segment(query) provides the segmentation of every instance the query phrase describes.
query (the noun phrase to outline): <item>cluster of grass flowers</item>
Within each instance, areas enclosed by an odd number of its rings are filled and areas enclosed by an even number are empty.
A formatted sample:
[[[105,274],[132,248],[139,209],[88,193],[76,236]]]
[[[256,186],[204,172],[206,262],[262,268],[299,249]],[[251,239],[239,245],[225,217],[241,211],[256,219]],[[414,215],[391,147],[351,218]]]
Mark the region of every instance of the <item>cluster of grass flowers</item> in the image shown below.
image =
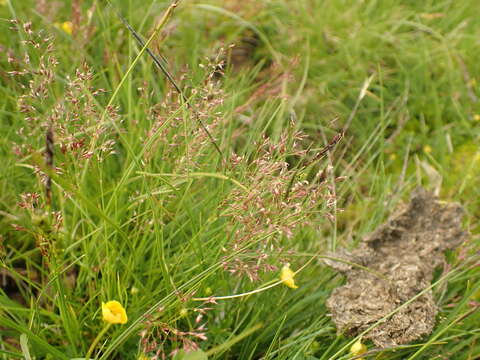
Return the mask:
[[[121,164],[122,156],[138,156],[142,161],[137,172],[149,183],[156,179],[165,184],[147,198],[142,191],[134,191],[130,208],[134,221],[126,222],[143,236],[155,235],[157,226],[162,225],[168,230],[168,217],[154,224],[145,217],[137,215],[145,211],[145,203],[163,197],[161,208],[171,208],[163,216],[175,211],[178,191],[195,177],[230,180],[232,185],[222,190],[224,198],[216,201],[218,216],[209,218],[204,226],[217,226],[230,218],[226,224],[236,236],[228,239],[222,248],[232,250],[232,255],[218,254],[217,264],[240,275],[245,274],[253,281],[259,281],[263,272],[274,270],[288,255],[276,237],[292,238],[298,223],[308,221],[311,215],[322,208],[321,196],[316,191],[325,191],[314,183],[318,180],[299,180],[306,175],[307,167],[302,165],[307,153],[300,148],[304,136],[292,130],[285,132],[276,143],[263,136],[258,139],[258,153],[239,155],[231,151],[227,158],[215,151],[214,142],[220,139],[220,125],[225,129],[224,97],[219,77],[224,76],[219,69],[223,68],[222,51],[213,61],[207,60],[202,85],[190,90],[193,110],[184,109],[181,96],[169,92],[161,104],[156,104],[154,94],[145,92],[146,83],[138,92],[147,109],[142,115],[147,121],[146,136],[140,138],[144,148],[139,152],[133,151],[125,133],[119,127],[124,116],[111,104],[103,109],[98,97],[107,91],[93,88],[94,72],[84,63],[74,76],[65,75],[65,87],[59,91],[57,82],[59,62],[56,57],[53,38],[34,30],[31,23],[13,22],[14,29],[27,39],[23,56],[10,56],[11,74],[19,88],[18,106],[26,124],[20,128],[14,150],[19,162],[38,176],[36,191],[22,194],[18,206],[27,211],[20,224],[12,224],[17,232],[23,232],[37,238],[32,251],[39,250],[43,258],[37,266],[43,267],[42,278],[58,271],[68,273],[72,282],[69,289],[60,281],[57,290],[74,295],[79,289],[79,280],[89,272],[82,274],[82,267],[60,265],[64,256],[80,244],[70,232],[69,227],[73,226],[81,237],[88,236],[84,229],[87,224],[110,227],[125,251],[130,246],[125,232],[107,217],[108,205],[99,208],[88,199],[97,187],[106,202],[116,199],[91,183],[88,173],[94,171],[116,192],[114,173],[104,176],[104,169]],[[191,312],[196,315],[194,324],[174,325],[163,319],[166,309],[148,316],[140,326],[141,353],[168,356],[176,354],[179,350],[194,351],[199,349],[197,342],[207,340],[205,323],[200,322],[213,307],[195,306]],[[86,357],[90,358],[112,324],[127,324],[127,314],[119,301],[102,302],[102,315],[107,325],[92,333]],[[74,340],[75,332],[82,331],[78,319],[68,314],[72,326],[66,334],[77,351],[81,349],[80,340]],[[90,218],[83,226],[78,199],[99,216],[100,224]],[[217,164],[227,175],[201,170],[209,167],[214,153],[222,160]],[[283,270],[281,278],[288,287],[295,287],[292,274],[286,276]],[[184,306],[179,312],[180,322],[189,317],[189,312]],[[97,258],[99,270],[113,258]],[[298,165],[290,171],[287,157]],[[159,152],[169,161],[157,162]],[[132,287],[131,295],[139,294],[138,287]],[[240,208],[249,209],[247,213],[239,213]],[[193,296],[186,293],[184,303]],[[206,127],[200,128],[196,118]],[[205,305],[216,301],[207,299]],[[248,194],[239,193],[237,187]],[[28,142],[21,135],[27,135]]]
[[[463,201],[470,214],[479,215],[477,170],[462,163],[464,154],[476,165],[478,133],[478,74],[472,57],[478,20],[470,14],[475,0],[456,5],[450,0],[436,4],[381,2],[304,1],[179,3],[175,8],[165,1],[153,1],[142,7],[132,0],[104,2],[27,0],[2,4],[0,23],[1,70],[0,179],[0,359],[30,358],[61,359],[189,359],[312,359],[368,358],[366,346],[383,358],[427,358],[454,353],[475,358],[478,317],[478,238],[448,258],[446,281],[435,289],[441,316],[433,334],[414,345],[392,349],[374,349],[336,333],[324,304],[330,292],[343,281],[317,261],[317,255],[340,246],[350,247],[378,225],[398,200],[416,185],[428,185],[434,180],[422,169],[432,169],[444,179],[441,195]],[[157,64],[117,15],[117,10],[145,40],[154,33],[149,45]],[[479,227],[471,218],[467,224],[475,235]]]

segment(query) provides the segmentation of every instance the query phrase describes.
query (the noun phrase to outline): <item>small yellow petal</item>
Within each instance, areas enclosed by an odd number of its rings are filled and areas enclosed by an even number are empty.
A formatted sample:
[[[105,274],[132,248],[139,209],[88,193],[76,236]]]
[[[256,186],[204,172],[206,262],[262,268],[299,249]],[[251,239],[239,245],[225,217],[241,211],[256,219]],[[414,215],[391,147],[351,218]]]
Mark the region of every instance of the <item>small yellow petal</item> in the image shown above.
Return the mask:
[[[431,146],[427,145],[426,144],[423,148],[423,151],[426,153],[431,153],[432,151],[432,150]]]
[[[282,267],[281,271],[280,276],[281,281],[287,286],[294,289],[299,288],[297,287],[299,286],[295,285],[294,278],[295,273],[290,269],[289,264],[287,264]]]
[[[102,312],[103,320],[111,324],[125,324],[128,320],[127,316],[126,311],[122,305],[117,301],[112,300],[105,303],[102,302]]]
[[[476,121],[480,121],[480,114],[475,114],[473,117],[474,120]]]
[[[66,33],[70,35],[73,33],[73,25],[71,21],[67,21],[65,22],[60,23],[58,22],[54,23],[54,26],[62,30]]]
[[[67,34],[71,35],[73,31],[73,26],[72,22],[68,21],[62,23],[62,30],[66,32]]]
[[[358,356],[363,354],[367,352],[367,348],[366,345],[362,344],[360,339],[359,339],[352,345],[350,349],[350,353],[354,356]]]

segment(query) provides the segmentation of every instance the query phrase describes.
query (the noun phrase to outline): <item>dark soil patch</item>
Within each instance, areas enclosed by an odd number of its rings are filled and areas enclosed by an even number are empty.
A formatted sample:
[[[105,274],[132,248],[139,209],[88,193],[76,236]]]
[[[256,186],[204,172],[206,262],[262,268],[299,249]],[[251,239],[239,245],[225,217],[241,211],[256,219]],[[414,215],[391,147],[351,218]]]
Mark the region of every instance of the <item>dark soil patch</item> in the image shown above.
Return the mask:
[[[457,247],[467,238],[467,233],[461,229],[463,210],[459,204],[441,202],[431,194],[422,189],[417,189],[414,193],[409,204],[400,208],[388,221],[364,239],[358,249],[348,252],[343,250],[330,256],[346,260],[346,262],[326,260],[326,264],[347,276],[347,284],[334,290],[327,302],[328,307],[339,332],[353,335],[363,332],[403,304],[430,286],[435,268],[445,263],[443,251]],[[373,341],[377,346],[384,347],[408,343],[430,333],[434,327],[437,308],[431,288],[423,294],[368,332],[364,337]],[[360,265],[372,271],[367,271],[353,264]]]

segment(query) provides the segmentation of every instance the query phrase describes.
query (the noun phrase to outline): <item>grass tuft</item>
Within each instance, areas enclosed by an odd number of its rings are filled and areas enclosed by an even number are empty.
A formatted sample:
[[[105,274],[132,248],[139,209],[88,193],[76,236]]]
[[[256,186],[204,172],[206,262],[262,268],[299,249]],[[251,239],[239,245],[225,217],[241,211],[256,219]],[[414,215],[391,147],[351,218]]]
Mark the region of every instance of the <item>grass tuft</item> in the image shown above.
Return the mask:
[[[187,358],[184,351],[214,359],[348,359],[350,346],[359,339],[338,335],[325,306],[326,298],[344,281],[320,262],[328,250],[356,247],[361,238],[375,229],[418,184],[437,192],[442,199],[461,202],[467,214],[464,227],[473,235],[458,251],[447,254],[447,262],[431,285],[440,311],[433,334],[412,344],[378,350],[368,343],[364,358],[393,359],[474,359],[480,356],[478,323],[480,294],[478,260],[480,203],[479,199],[480,71],[476,65],[480,24],[478,1],[318,1],[154,1],[79,1],[0,1],[0,94],[0,160],[0,359],[82,359],[91,347],[91,359]],[[105,327],[101,304],[115,299],[125,308],[129,322]],[[280,279],[280,268],[289,263],[298,289],[287,287]]]

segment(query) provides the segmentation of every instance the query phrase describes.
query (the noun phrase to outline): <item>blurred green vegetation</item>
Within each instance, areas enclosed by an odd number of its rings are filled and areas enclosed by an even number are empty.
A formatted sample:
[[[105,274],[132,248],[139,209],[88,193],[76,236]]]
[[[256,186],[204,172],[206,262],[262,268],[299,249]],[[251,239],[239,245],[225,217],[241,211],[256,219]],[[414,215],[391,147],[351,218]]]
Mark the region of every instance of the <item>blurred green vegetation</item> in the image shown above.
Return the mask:
[[[465,208],[465,228],[472,233],[471,241],[449,257],[449,281],[433,289],[439,305],[438,325],[431,336],[409,346],[375,351],[368,359],[474,359],[480,357],[478,316],[479,267],[470,266],[478,254],[480,203],[480,69],[477,64],[480,46],[480,3],[476,0],[453,1],[343,0],[182,1],[151,46],[202,114],[207,125],[216,124],[215,137],[227,162],[223,162],[209,141],[195,141],[205,135],[190,111],[172,96],[172,87],[145,53],[125,77],[140,49],[113,9],[104,1],[76,1],[6,0],[0,6],[0,122],[0,224],[2,287],[0,291],[0,359],[26,358],[26,348],[34,359],[81,359],[102,328],[100,302],[115,299],[126,305],[130,323],[110,328],[94,352],[102,359],[137,359],[142,353],[141,330],[146,328],[167,353],[184,345],[171,331],[195,331],[199,304],[190,297],[233,295],[254,291],[278,278],[277,271],[261,273],[259,282],[233,276],[221,267],[237,228],[222,217],[236,183],[246,184],[258,174],[248,166],[231,167],[233,151],[247,159],[255,159],[264,136],[278,144],[294,119],[293,128],[307,134],[301,144],[309,161],[343,129],[344,137],[325,158],[295,175],[302,180],[332,165],[331,176],[347,178],[335,184],[337,210],[331,222],[325,218],[326,206],[322,202],[308,225],[296,230],[291,238],[282,235],[278,241],[286,250],[283,254],[268,253],[270,262],[279,266],[288,259],[294,271],[328,249],[355,246],[362,237],[375,229],[419,185],[438,192],[443,201],[460,201]],[[252,295],[219,301],[203,317],[207,339],[197,343],[213,359],[346,359],[353,339],[337,334],[324,303],[331,292],[344,281],[315,259],[295,277],[300,288],[293,290],[281,285]],[[76,123],[62,119],[66,134],[85,131],[87,144],[81,156],[56,148],[55,164],[64,172],[53,176],[53,207],[64,220],[55,231],[55,218],[41,210],[20,208],[21,194],[38,193],[44,205],[44,179],[38,176],[44,139],[44,126],[26,131],[32,124],[19,109],[21,95],[28,94],[29,81],[43,76],[12,77],[8,72],[21,71],[27,62],[23,53],[29,48],[31,69],[41,60],[39,51],[24,43],[26,31],[12,31],[11,18],[31,25],[41,40],[52,36],[58,63],[45,100],[35,103],[39,124],[46,120],[58,103],[81,115]],[[113,5],[146,40],[170,3],[164,1],[112,0]],[[92,79],[81,83],[73,97],[65,97],[66,89],[85,62],[92,69]],[[114,153],[100,162],[97,156],[87,159],[91,139],[101,144],[114,140]],[[290,150],[271,158],[301,168],[302,161]],[[89,101],[89,85],[106,93]],[[219,81],[218,88],[207,89],[210,75]],[[214,66],[225,59],[224,75]],[[158,127],[168,129],[168,134],[157,138]],[[104,107],[113,96],[115,111]],[[20,156],[14,152],[22,145],[27,152]],[[170,337],[157,330],[169,328]]]

